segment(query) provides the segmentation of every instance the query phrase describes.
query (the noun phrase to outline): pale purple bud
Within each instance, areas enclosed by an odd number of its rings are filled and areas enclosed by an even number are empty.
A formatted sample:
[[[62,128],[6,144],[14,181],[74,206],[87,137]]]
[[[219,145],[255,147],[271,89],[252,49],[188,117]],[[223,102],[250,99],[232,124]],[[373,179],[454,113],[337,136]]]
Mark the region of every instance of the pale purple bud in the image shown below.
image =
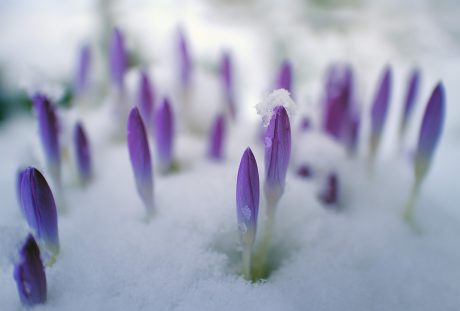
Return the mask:
[[[192,68],[192,63],[190,53],[185,34],[182,29],[178,29],[178,47],[177,45],[178,52],[178,58],[180,77],[181,82],[183,87],[186,87],[190,84],[190,80]]]
[[[56,204],[52,192],[47,182],[41,173],[33,167],[28,167],[20,175],[21,182],[19,188],[20,194],[19,196],[21,209],[26,220],[30,228],[34,231],[37,238],[43,241],[52,254],[56,256],[59,251],[59,242]]]
[[[125,48],[124,38],[122,33],[118,28],[114,28],[112,32],[109,50],[110,72],[112,81],[119,90],[123,89],[124,80],[124,76],[128,65],[128,61],[127,54]]]
[[[46,277],[41,257],[39,248],[32,235],[29,234],[26,240],[19,250],[19,260],[15,263],[13,276],[16,282],[19,297],[24,307],[32,307],[36,305],[45,303],[47,298],[47,284]]]
[[[445,93],[443,83],[438,83],[432,93],[426,106],[420,130],[418,143],[415,158],[414,167],[417,180],[420,181],[426,174],[429,168],[432,158],[437,146],[442,133],[443,123],[444,125],[445,107]]]
[[[80,179],[83,182],[88,182],[92,175],[92,169],[91,154],[89,142],[85,131],[81,122],[77,122],[74,129],[74,139],[75,155],[77,167]]]
[[[80,50],[78,57],[78,60],[75,74],[74,83],[74,90],[77,95],[80,95],[85,92],[88,86],[89,80],[89,74],[91,63],[91,54],[89,45],[84,45]]]
[[[337,175],[334,173],[330,173],[326,178],[325,182],[324,187],[319,195],[319,198],[323,204],[327,207],[333,206],[338,207],[339,193],[339,181]]]
[[[297,175],[302,178],[309,178],[313,176],[313,172],[311,168],[308,164],[303,164],[299,166],[297,170]]]
[[[281,88],[286,90],[290,93],[292,94],[292,79],[293,81],[292,72],[292,68],[291,64],[288,60],[284,60],[281,64],[279,70],[276,82],[275,89],[279,89]]]
[[[208,155],[211,159],[216,160],[222,160],[223,156],[223,149],[225,134],[225,119],[224,115],[218,115],[213,124],[211,129],[209,143],[209,148]]]
[[[170,170],[173,162],[174,119],[171,105],[168,98],[164,98],[162,104],[158,108],[156,112],[155,119],[155,127],[156,143],[158,159],[160,170],[164,173]]]
[[[274,108],[272,117],[266,130],[264,139],[265,149],[265,193],[268,200],[271,205],[275,205],[284,191],[286,175],[291,153],[291,131],[289,118],[287,112],[283,106],[278,106]]]
[[[400,135],[404,134],[407,126],[408,121],[411,115],[416,102],[419,87],[420,73],[418,69],[414,69],[410,77],[407,89],[404,105],[403,115],[401,120],[400,129]]]
[[[306,117],[303,117],[300,123],[300,125],[299,127],[301,132],[305,132],[309,130],[312,126],[311,122],[309,118],[305,116]]]
[[[149,212],[153,212],[153,180],[151,158],[147,134],[141,117],[138,108],[134,107],[129,114],[127,130],[127,134],[128,150],[136,184],[137,190],[145,206]]]
[[[250,148],[247,148],[243,154],[238,170],[236,192],[237,220],[242,244],[246,246],[252,246],[254,242],[257,228],[257,220],[258,214],[260,193],[258,169],[256,160]]]
[[[138,89],[137,100],[137,104],[140,113],[143,119],[145,125],[148,129],[153,130],[154,108],[155,98],[151,83],[149,78],[146,72],[142,71],[140,76]]]
[[[350,156],[356,154],[359,141],[360,120],[360,115],[357,113],[353,113],[349,118],[346,129],[345,144],[347,150]]]
[[[222,56],[220,67],[220,73],[223,85],[225,96],[226,103],[228,107],[231,117],[234,119],[236,115],[236,110],[234,98],[233,75],[233,70],[231,57],[229,53],[224,52]]]

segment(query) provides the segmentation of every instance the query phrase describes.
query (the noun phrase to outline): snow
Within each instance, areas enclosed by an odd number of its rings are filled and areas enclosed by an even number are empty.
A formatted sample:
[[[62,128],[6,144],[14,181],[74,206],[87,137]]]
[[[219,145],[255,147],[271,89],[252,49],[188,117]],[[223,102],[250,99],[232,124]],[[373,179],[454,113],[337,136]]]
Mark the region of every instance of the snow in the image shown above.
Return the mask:
[[[46,269],[48,284],[48,302],[35,310],[348,310],[458,310],[460,306],[460,250],[457,246],[460,233],[460,216],[458,187],[460,144],[458,137],[460,120],[458,77],[458,43],[450,36],[459,26],[438,21],[460,10],[452,1],[447,9],[432,9],[436,2],[425,1],[419,6],[407,4],[407,11],[401,10],[392,2],[363,1],[362,6],[327,13],[313,7],[301,12],[299,2],[294,1],[292,10],[281,10],[273,0],[273,8],[251,24],[252,11],[234,23],[226,18],[201,21],[212,10],[202,3],[191,15],[184,18],[201,70],[197,74],[197,88],[191,102],[204,111],[190,116],[192,124],[199,127],[199,134],[189,132],[184,120],[177,136],[176,155],[181,171],[166,175],[156,174],[154,180],[156,216],[145,222],[145,210],[135,188],[126,144],[108,139],[110,97],[91,110],[87,107],[62,113],[68,134],[76,119],[82,119],[89,135],[94,158],[95,178],[87,188],[79,188],[70,155],[64,159],[65,211],[59,215],[61,254],[54,266]],[[276,68],[280,49],[289,55],[294,64],[297,113],[291,117],[294,125],[304,113],[317,114],[323,73],[330,61],[346,59],[355,67],[363,115],[369,115],[368,108],[381,69],[387,61],[394,66],[395,88],[383,145],[372,176],[368,170],[366,123],[360,138],[360,149],[357,158],[349,158],[338,143],[315,128],[300,134],[293,125],[293,154],[285,191],[277,210],[270,262],[272,273],[266,281],[250,284],[240,275],[241,255],[236,217],[235,194],[237,169],[241,155],[247,146],[252,148],[263,178],[263,144],[260,140],[260,120],[254,107],[263,100]],[[28,231],[16,202],[15,175],[19,167],[30,164],[45,171],[34,118],[30,115],[13,118],[0,127],[0,203],[0,301],[2,310],[17,310],[21,308],[12,274],[17,247]],[[425,103],[436,81],[442,79],[445,84],[447,97],[446,127],[431,170],[423,185],[415,212],[416,231],[400,219],[413,181],[411,166],[406,155],[398,153],[396,133],[407,74],[414,62],[422,69],[422,89],[405,144],[405,153],[412,149]],[[215,59],[217,64],[220,48],[224,43],[235,50],[239,119],[228,131],[225,161],[219,164],[206,159],[207,137],[203,132],[220,106],[218,84],[211,76],[203,60]],[[163,10],[133,10],[121,22],[132,36],[143,29],[141,25],[160,17],[165,24],[153,28],[164,30],[144,42],[146,50],[157,60],[150,68],[161,95],[177,90],[170,73],[158,60],[168,56],[163,33],[173,33],[173,10],[163,3]],[[342,195],[341,212],[325,209],[317,199],[324,174],[331,170],[338,171]],[[72,66],[64,59],[76,49],[74,43],[54,59],[48,60],[40,54],[69,42],[70,38],[61,43],[56,41],[35,43],[37,48],[29,63],[61,72]],[[14,59],[15,37],[7,35],[0,44],[0,56],[12,59],[9,67],[27,60],[25,49]],[[308,180],[295,175],[297,164],[309,162],[319,175]],[[287,34],[282,41],[259,39],[269,25],[277,35]],[[263,229],[265,203],[261,195],[258,238]],[[135,89],[136,73],[129,73],[127,84],[131,94]],[[182,103],[178,96],[173,102],[178,114]],[[306,16],[311,17],[306,27],[298,21]],[[206,25],[214,40],[206,40]],[[294,16],[292,24],[278,23]],[[14,75],[23,75],[23,64]],[[254,0],[253,6],[258,9],[263,5]],[[149,36],[153,33],[147,27],[143,34]],[[326,28],[322,16],[331,24]],[[44,18],[37,16],[34,23]]]
[[[264,127],[267,127],[272,117],[273,111],[275,107],[279,106],[283,106],[286,110],[290,119],[292,119],[295,113],[296,107],[295,103],[290,96],[290,94],[287,90],[283,89],[278,89],[273,91],[269,94],[256,106],[257,112],[262,118],[262,123]]]

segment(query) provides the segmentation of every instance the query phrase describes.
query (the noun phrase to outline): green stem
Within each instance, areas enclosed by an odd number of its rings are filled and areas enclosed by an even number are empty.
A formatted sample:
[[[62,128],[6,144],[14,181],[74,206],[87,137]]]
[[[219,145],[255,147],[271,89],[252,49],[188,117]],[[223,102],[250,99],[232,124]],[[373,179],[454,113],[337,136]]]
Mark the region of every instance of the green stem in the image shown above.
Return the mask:
[[[242,271],[243,275],[246,280],[251,280],[251,247],[247,246],[245,246],[243,250],[242,257]]]
[[[412,189],[404,210],[403,217],[404,221],[408,224],[411,224],[413,220],[412,221],[413,215],[413,210],[414,210],[418,195],[420,187],[420,181],[416,180],[413,185]]]
[[[264,235],[257,252],[254,257],[253,274],[253,279],[258,280],[267,277],[267,259],[273,232],[274,218],[276,204],[268,204],[267,209],[267,217]]]

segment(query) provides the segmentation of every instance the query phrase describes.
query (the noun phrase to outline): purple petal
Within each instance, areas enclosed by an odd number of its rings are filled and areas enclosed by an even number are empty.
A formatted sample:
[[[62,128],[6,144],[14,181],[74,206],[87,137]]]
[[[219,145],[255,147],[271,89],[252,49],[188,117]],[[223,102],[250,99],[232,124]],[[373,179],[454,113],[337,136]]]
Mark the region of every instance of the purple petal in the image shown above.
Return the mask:
[[[339,183],[337,175],[334,173],[332,173],[327,176],[325,185],[321,192],[319,196],[319,198],[323,204],[327,207],[332,205],[336,205],[337,206],[339,195]]]
[[[74,85],[75,93],[78,95],[84,93],[88,86],[89,78],[89,73],[91,62],[91,54],[89,45],[84,45],[81,49],[79,55],[75,76]]]
[[[123,89],[125,70],[126,72],[128,62],[125,47],[123,35],[118,28],[114,28],[111,37],[109,54],[110,66],[111,79],[115,86],[119,89]]]
[[[154,93],[151,84],[150,80],[146,72],[142,71],[139,82],[137,100],[137,105],[139,109],[140,113],[147,128],[153,129],[154,109]]]
[[[47,286],[46,277],[42,261],[40,255],[40,250],[32,235],[29,234],[25,242],[22,246],[19,252],[19,260],[15,263],[13,276],[17,284],[18,293],[22,304],[27,307],[31,307],[35,305],[45,303],[47,298]]]
[[[74,133],[74,141],[76,162],[80,179],[81,181],[86,182],[91,178],[92,172],[91,155],[89,143],[86,133],[81,122],[77,122],[75,126]]]
[[[161,105],[158,109],[155,116],[155,125],[156,143],[159,165],[162,172],[166,172],[170,170],[173,160],[173,149],[174,127],[174,120],[171,106],[168,98],[164,98],[164,99]]]
[[[279,70],[277,79],[275,89],[279,89],[281,88],[286,90],[290,93],[292,93],[292,68],[291,64],[288,60],[284,60],[281,65]]]
[[[190,83],[190,79],[192,67],[192,64],[189,49],[187,42],[186,37],[182,29],[179,29],[178,34],[178,46],[179,66],[180,76],[181,82],[183,87],[187,87]]]
[[[232,63],[231,58],[229,53],[225,52],[222,57],[220,68],[220,72],[224,89],[226,101],[231,117],[234,119],[236,115],[236,110],[234,98],[233,78]]]
[[[386,67],[384,71],[376,92],[373,102],[371,113],[371,147],[376,151],[380,142],[380,138],[382,134],[388,110],[391,91],[392,72],[390,67]]]
[[[416,176],[419,180],[424,177],[428,169],[441,135],[444,122],[445,108],[445,93],[443,84],[439,83],[434,89],[426,106],[420,130],[418,143],[414,165],[415,165]]]
[[[221,160],[223,157],[223,143],[225,132],[225,119],[223,115],[219,115],[215,120],[211,129],[209,145],[209,150],[208,154],[211,159],[216,160]]]
[[[52,192],[47,182],[41,173],[36,168],[28,167],[21,173],[20,198],[20,205],[23,213],[29,226],[35,233],[38,239],[44,241],[48,249],[56,256],[59,251],[59,240],[58,233],[57,214],[55,202]]]
[[[133,107],[129,115],[127,130],[127,138],[129,154],[138,192],[144,204],[149,211],[152,211],[153,207],[153,182],[151,158],[147,136],[143,122],[137,107]]]
[[[291,153],[291,129],[288,114],[283,106],[278,106],[274,109],[272,117],[265,133],[264,144],[265,142],[265,191],[272,204],[279,200],[284,190],[286,175]]]
[[[420,75],[419,69],[415,69],[412,73],[409,81],[406,95],[405,100],[403,115],[400,128],[401,133],[403,133],[407,127],[407,123],[409,119],[415,105],[416,99],[418,94]]]
[[[242,244],[251,246],[254,242],[257,226],[257,220],[258,214],[260,193],[258,167],[254,156],[250,148],[247,148],[243,154],[238,171],[237,179],[236,192],[237,218]]]

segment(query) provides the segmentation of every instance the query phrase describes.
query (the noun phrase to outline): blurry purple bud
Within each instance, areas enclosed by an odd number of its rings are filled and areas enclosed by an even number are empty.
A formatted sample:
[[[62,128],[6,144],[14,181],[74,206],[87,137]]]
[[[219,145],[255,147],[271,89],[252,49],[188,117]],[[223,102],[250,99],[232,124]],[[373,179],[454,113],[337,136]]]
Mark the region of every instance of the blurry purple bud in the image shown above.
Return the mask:
[[[38,239],[42,240],[45,244],[48,250],[56,257],[59,252],[59,240],[58,233],[57,214],[55,202],[52,192],[47,182],[41,173],[36,168],[28,167],[21,174],[21,183],[19,188],[20,192],[20,205],[24,216],[29,226],[35,233]]]
[[[265,149],[265,194],[270,205],[275,206],[284,191],[286,175],[291,153],[291,131],[289,118],[287,112],[283,106],[278,106],[274,108],[272,117],[266,130],[264,139]]]
[[[236,110],[234,98],[233,78],[232,63],[231,57],[229,53],[224,52],[222,56],[220,68],[220,72],[223,85],[225,94],[226,101],[231,117],[234,119],[236,115]]]
[[[30,233],[20,249],[18,261],[15,263],[13,276],[17,284],[18,293],[22,304],[26,307],[31,307],[35,305],[45,303],[47,298],[47,286],[46,277],[42,261],[40,255],[40,250],[32,235]]]
[[[327,176],[326,181],[324,187],[319,195],[319,198],[323,204],[327,207],[334,205],[337,207],[337,205],[339,198],[339,181],[337,176],[335,173],[331,173]]]
[[[258,167],[254,156],[250,148],[247,148],[243,154],[240,163],[237,177],[236,194],[237,216],[238,225],[242,244],[246,246],[252,246],[254,242],[257,228],[257,220],[258,214],[260,193]]]
[[[119,90],[123,89],[124,79],[125,72],[127,68],[128,62],[123,35],[118,28],[114,28],[112,32],[109,51],[110,71],[112,81]]]
[[[300,130],[301,132],[305,132],[309,130],[312,127],[311,122],[309,118],[305,116],[306,117],[303,117],[300,123]]]
[[[292,68],[291,64],[288,60],[284,60],[280,66],[276,83],[275,89],[279,89],[281,88],[286,90],[290,93],[292,93]]]
[[[374,154],[377,152],[387,115],[389,104],[391,91],[392,75],[391,69],[388,65],[384,70],[383,74],[380,81],[374,98],[371,110],[371,139],[370,141],[371,153]]]
[[[359,139],[360,122],[360,118],[359,114],[353,114],[353,115],[348,118],[350,118],[348,122],[347,129],[346,137],[345,138],[345,144],[349,155],[353,155],[356,153],[358,145]]]
[[[156,112],[155,119],[155,123],[156,145],[157,149],[158,159],[160,170],[164,173],[170,170],[173,160],[173,150],[174,128],[174,121],[172,109],[168,98],[164,98],[162,103]]]
[[[191,75],[192,65],[189,48],[187,42],[186,37],[182,29],[179,29],[178,34],[178,56],[180,77],[182,85],[185,89],[190,83],[190,79]]]
[[[404,106],[403,116],[401,120],[400,129],[400,135],[403,135],[406,129],[408,121],[415,105],[418,93],[420,76],[420,73],[418,69],[414,69],[412,73],[409,80]]]
[[[151,84],[150,80],[146,72],[142,71],[140,76],[139,83],[137,99],[137,105],[145,125],[149,130],[153,130],[154,108],[155,99],[153,90]]]
[[[89,72],[91,64],[91,54],[89,45],[84,45],[80,50],[75,76],[74,85],[74,90],[77,95],[84,93],[88,86],[89,78]]]
[[[209,146],[209,150],[208,154],[211,159],[216,160],[222,160],[223,156],[223,143],[225,135],[225,119],[223,115],[219,115],[215,120],[211,129],[210,136]]]
[[[145,206],[149,212],[153,212],[153,180],[151,158],[147,134],[141,117],[138,108],[134,107],[129,114],[127,130],[127,138],[129,154],[132,167],[135,179],[137,190]]]
[[[92,168],[90,147],[88,139],[85,131],[81,122],[77,122],[74,129],[74,135],[75,157],[79,175],[82,182],[87,182],[91,178],[92,172]]]
[[[303,164],[299,166],[297,170],[297,175],[300,177],[304,178],[308,178],[312,177],[313,173],[310,166],[306,164]]]
[[[422,180],[428,171],[432,158],[442,133],[445,111],[445,93],[443,83],[438,83],[432,93],[426,106],[420,130],[419,137],[415,159],[414,166],[417,181]]]

